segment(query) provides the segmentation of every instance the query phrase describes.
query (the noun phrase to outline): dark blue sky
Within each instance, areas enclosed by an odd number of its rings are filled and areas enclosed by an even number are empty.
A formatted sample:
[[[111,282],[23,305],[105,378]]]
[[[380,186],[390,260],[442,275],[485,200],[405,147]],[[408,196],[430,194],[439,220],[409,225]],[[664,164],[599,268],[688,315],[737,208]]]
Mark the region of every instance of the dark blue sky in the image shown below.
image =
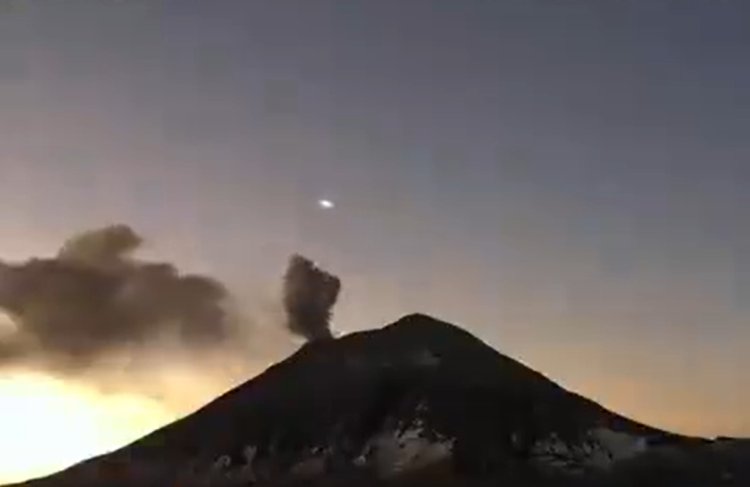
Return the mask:
[[[525,360],[565,384],[645,420],[690,431],[750,434],[750,402],[745,373],[750,365],[750,190],[750,5],[745,1],[437,1],[409,0],[66,1],[62,2],[9,2],[0,15],[0,254],[9,259],[49,253],[70,233],[114,221],[130,223],[151,241],[150,252],[226,279],[242,297],[276,280],[289,253],[301,250],[342,275],[346,289],[336,318],[344,331],[376,325],[419,309],[459,322],[505,352]],[[315,203],[325,196],[337,202],[335,211],[321,211]]]

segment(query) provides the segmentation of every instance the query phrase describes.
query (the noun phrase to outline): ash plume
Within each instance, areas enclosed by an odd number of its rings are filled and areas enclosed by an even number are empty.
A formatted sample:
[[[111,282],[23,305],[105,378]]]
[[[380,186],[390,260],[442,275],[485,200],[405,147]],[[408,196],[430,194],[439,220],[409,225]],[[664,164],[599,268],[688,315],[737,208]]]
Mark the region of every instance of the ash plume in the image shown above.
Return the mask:
[[[0,366],[40,359],[61,366],[87,366],[111,351],[141,349],[150,341],[168,335],[188,347],[204,347],[218,344],[227,338],[229,333],[228,320],[224,305],[228,293],[221,283],[205,276],[180,273],[172,264],[161,262],[144,262],[133,259],[132,254],[142,243],[142,238],[127,225],[114,225],[77,235],[66,242],[55,257],[30,260],[22,263],[0,263],[0,309],[10,316],[16,326],[13,331],[0,337]]]
[[[332,338],[330,323],[333,307],[337,301],[341,286],[339,278],[321,269],[308,259],[300,255],[293,255],[290,260],[284,279],[284,290],[283,303],[288,319],[287,326],[290,331],[305,338],[309,341]]]
[[[40,373],[108,395],[128,394],[154,401],[175,418],[188,414],[211,399],[246,380],[295,350],[297,345],[290,338],[290,332],[312,340],[331,336],[329,321],[340,287],[338,279],[316,268],[309,260],[297,255],[291,259],[281,300],[276,287],[256,280],[257,291],[238,300],[219,282],[207,276],[184,273],[168,262],[142,260],[135,255],[144,241],[129,225],[114,225],[82,233],[67,240],[54,256],[18,262],[0,261],[0,374]]]

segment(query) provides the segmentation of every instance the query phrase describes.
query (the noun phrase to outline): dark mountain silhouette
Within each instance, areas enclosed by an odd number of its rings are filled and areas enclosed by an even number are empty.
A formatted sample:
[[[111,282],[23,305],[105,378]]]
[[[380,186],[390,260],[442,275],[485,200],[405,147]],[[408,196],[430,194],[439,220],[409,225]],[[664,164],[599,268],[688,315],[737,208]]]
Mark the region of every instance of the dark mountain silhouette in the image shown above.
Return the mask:
[[[749,468],[743,466],[750,458],[750,443],[728,439],[712,441],[669,433],[622,417],[583,397],[566,390],[522,364],[499,353],[460,328],[423,315],[410,315],[385,328],[309,343],[292,356],[188,416],[110,454],[86,461],[58,474],[19,485],[30,487],[106,487],[289,486],[448,486],[703,486],[750,486]]]

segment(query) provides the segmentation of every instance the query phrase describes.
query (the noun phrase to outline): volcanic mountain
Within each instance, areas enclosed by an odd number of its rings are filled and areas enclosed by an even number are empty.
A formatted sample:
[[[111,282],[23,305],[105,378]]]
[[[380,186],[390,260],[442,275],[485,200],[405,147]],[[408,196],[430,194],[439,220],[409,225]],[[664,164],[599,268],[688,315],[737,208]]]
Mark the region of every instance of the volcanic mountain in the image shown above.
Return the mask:
[[[166,487],[231,486],[364,486],[373,485],[430,486],[561,486],[689,486],[750,485],[748,442],[737,440],[708,440],[677,435],[632,421],[561,387],[522,364],[499,353],[459,327],[422,315],[410,315],[384,328],[309,343],[287,359],[193,413],[117,451],[84,462],[53,476],[20,484],[27,487]]]

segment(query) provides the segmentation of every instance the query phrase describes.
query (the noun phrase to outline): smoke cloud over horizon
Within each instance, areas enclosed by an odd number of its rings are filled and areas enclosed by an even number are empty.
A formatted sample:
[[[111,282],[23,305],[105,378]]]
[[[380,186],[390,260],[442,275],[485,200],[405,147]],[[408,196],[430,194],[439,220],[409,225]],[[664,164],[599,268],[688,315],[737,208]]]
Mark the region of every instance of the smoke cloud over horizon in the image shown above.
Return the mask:
[[[0,306],[13,320],[16,329],[0,341],[0,367],[13,362],[43,360],[54,367],[67,368],[87,367],[103,356],[116,351],[143,349],[153,340],[168,336],[176,342],[190,348],[219,346],[231,334],[225,302],[229,294],[222,284],[207,276],[180,273],[172,264],[161,262],[141,262],[131,256],[142,245],[142,238],[128,226],[116,225],[80,234],[68,240],[53,258],[34,259],[18,264],[0,263]]]
[[[139,260],[134,255],[144,243],[142,237],[127,225],[113,225],[78,234],[67,240],[53,257],[33,258],[20,263],[0,260],[0,374],[13,374],[29,370],[96,388],[102,394],[133,393],[157,400],[179,416],[191,411],[217,395],[255,375],[292,352],[298,346],[292,338],[294,334],[310,340],[332,337],[330,319],[341,285],[338,278],[318,268],[307,258],[297,255],[291,258],[283,280],[283,295],[249,297],[250,302],[238,303],[222,283],[209,276],[182,272],[172,263]]]

